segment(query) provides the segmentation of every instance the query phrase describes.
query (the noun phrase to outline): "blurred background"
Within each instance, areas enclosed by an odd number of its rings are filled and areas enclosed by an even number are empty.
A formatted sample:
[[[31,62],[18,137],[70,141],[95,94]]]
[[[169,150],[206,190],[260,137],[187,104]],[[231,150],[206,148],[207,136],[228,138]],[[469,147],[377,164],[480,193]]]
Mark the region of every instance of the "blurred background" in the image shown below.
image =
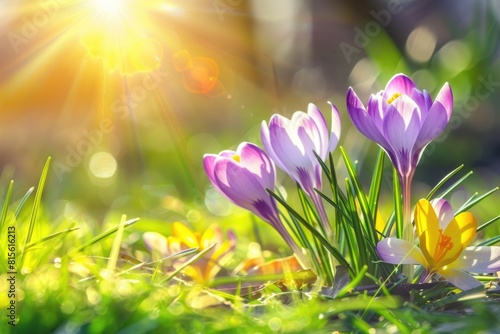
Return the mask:
[[[458,189],[453,200],[460,204],[475,191],[487,190],[500,184],[500,139],[499,135],[500,71],[499,54],[500,2],[495,0],[460,1],[446,0],[359,0],[355,1],[245,0],[122,1],[68,0],[12,1],[0,0],[0,139],[1,189],[3,195],[10,179],[15,179],[15,188],[19,198],[29,187],[36,185],[45,160],[51,155],[51,171],[44,196],[54,215],[64,214],[68,217],[87,215],[89,220],[100,221],[110,212],[168,221],[181,220],[196,224],[204,210],[215,217],[227,215],[235,209],[210,188],[201,163],[203,154],[234,148],[242,141],[251,141],[260,145],[259,126],[276,112],[288,116],[313,102],[330,118],[327,101],[332,101],[340,109],[343,131],[340,143],[358,163],[368,181],[378,149],[352,126],[345,107],[345,93],[351,85],[363,100],[383,88],[390,77],[401,71],[410,76],[434,97],[445,82],[450,82],[455,98],[454,114],[444,134],[427,148],[415,176],[414,196],[422,196],[447,173],[461,164],[475,173],[468,187]],[[496,215],[494,205],[486,205],[485,217]],[[280,171],[278,178],[286,185],[292,185]],[[387,177],[385,190],[390,197],[391,179]]]

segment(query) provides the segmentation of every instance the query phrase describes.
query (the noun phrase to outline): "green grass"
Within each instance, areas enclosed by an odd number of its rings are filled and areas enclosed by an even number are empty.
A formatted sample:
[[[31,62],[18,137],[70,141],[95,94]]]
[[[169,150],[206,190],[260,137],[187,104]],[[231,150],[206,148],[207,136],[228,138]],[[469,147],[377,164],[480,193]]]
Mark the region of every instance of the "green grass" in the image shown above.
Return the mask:
[[[1,234],[6,236],[9,227],[15,226],[17,243],[16,312],[18,319],[16,326],[9,325],[5,316],[0,324],[0,333],[279,333],[436,333],[489,331],[500,327],[498,318],[500,291],[493,286],[485,291],[459,292],[444,283],[410,285],[401,281],[384,282],[369,272],[367,266],[359,266],[353,274],[352,269],[337,270],[331,287],[324,286],[311,270],[271,275],[247,275],[232,272],[246,257],[246,244],[238,244],[232,260],[226,263],[215,280],[204,285],[194,284],[182,271],[186,266],[199,263],[216,245],[202,249],[192,248],[153,262],[150,252],[140,237],[144,231],[155,231],[165,234],[165,221],[129,219],[116,213],[110,213],[107,220],[90,228],[86,222],[63,218],[53,221],[47,213],[42,197],[48,161],[33,199],[31,189],[18,199],[13,196],[14,183],[10,183],[6,189],[0,222]],[[3,297],[0,306],[5,311],[10,300],[5,297],[7,274],[0,274]],[[367,201],[363,219],[373,219],[373,210],[379,202]],[[2,253],[2,272],[8,272],[6,254]],[[247,215],[240,217],[240,224],[253,225]],[[209,222],[213,218],[200,206],[200,214]],[[375,195],[379,186],[373,181],[370,190]],[[470,199],[469,204],[487,197],[482,195]],[[171,267],[177,259],[184,260],[182,266]],[[6,250],[8,239],[2,238],[0,246]],[[296,218],[312,232],[305,221],[296,213]],[[354,188],[349,188],[348,196],[358,196]],[[481,230],[495,222],[497,217],[485,223]],[[363,236],[370,231],[352,231]],[[342,206],[349,206],[346,196]],[[499,241],[492,237],[489,244]],[[495,279],[484,277],[485,282]],[[327,243],[320,237],[320,244]]]

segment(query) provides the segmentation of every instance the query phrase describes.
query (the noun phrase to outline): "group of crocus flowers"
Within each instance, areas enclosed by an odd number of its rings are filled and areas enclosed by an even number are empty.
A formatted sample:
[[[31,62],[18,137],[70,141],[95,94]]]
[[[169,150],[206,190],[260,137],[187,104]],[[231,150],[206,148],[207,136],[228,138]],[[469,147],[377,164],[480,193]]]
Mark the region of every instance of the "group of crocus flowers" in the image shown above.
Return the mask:
[[[352,88],[348,89],[346,100],[347,111],[355,127],[368,138],[375,142],[386,152],[397,172],[401,183],[405,233],[397,238],[391,237],[381,240],[377,247],[378,254],[383,261],[394,264],[418,264],[424,267],[420,282],[429,281],[434,274],[440,275],[456,286],[464,290],[479,286],[479,281],[467,273],[490,273],[500,270],[500,247],[468,247],[475,237],[477,224],[473,215],[467,212],[455,216],[449,203],[442,199],[432,201],[420,200],[416,206],[414,216],[415,229],[412,222],[410,192],[413,175],[425,147],[443,131],[450,119],[453,106],[452,92],[448,83],[444,84],[433,101],[428,92],[419,90],[413,80],[403,74],[398,74],[389,80],[384,90],[370,96],[366,108]],[[282,222],[276,201],[269,191],[274,191],[276,183],[276,165],[291,177],[310,198],[317,210],[325,237],[333,241],[336,235],[326,214],[322,199],[316,190],[322,189],[322,169],[319,159],[324,160],[338,146],[341,130],[340,117],[337,108],[330,102],[332,123],[329,129],[324,116],[315,105],[309,104],[307,112],[296,111],[290,120],[278,114],[273,115],[268,124],[263,120],[261,128],[261,139],[265,150],[252,143],[242,142],[235,151],[226,150],[218,154],[206,154],[203,158],[204,169],[213,186],[235,204],[252,212],[274,227],[281,235],[304,265],[308,263],[301,248],[292,237]]]

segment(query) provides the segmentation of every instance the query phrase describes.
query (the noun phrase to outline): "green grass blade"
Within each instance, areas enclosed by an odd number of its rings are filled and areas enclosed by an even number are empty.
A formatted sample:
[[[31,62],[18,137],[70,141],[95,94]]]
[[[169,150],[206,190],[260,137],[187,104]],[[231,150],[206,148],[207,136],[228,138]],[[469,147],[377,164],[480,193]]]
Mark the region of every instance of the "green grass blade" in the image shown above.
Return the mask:
[[[12,180],[9,185],[4,202],[4,203],[0,218],[0,231],[3,231],[3,228],[6,222],[8,210],[10,205],[10,202],[12,197],[13,187],[14,181]]]
[[[116,226],[100,234],[84,244],[78,247],[62,258],[70,257],[75,254],[92,245],[108,237],[117,231],[119,227],[119,225]],[[123,225],[124,228],[128,227],[139,221],[139,218],[136,218],[126,221]]]
[[[295,216],[303,226],[304,226],[310,231],[312,235],[318,239],[323,247],[324,247],[336,258],[340,265],[346,266],[352,274],[352,269],[343,256],[339,251],[332,246],[324,236],[320,233],[308,222],[302,217],[282,199],[271,191],[268,190],[272,197],[273,197],[282,205],[288,210],[290,214]]]
[[[383,170],[385,159],[385,151],[380,149],[377,159],[375,169],[373,173],[373,176],[368,196],[370,209],[374,216],[372,217],[375,222],[378,208],[378,204],[382,182]]]
[[[455,215],[459,214],[459,213],[467,211],[469,209],[487,197],[498,190],[499,188],[497,187],[493,189],[482,195],[471,201],[469,201],[456,211]]]
[[[471,171],[468,172],[468,173],[452,185],[439,195],[438,194],[437,198],[442,198],[446,196],[454,190],[461,184],[469,177],[474,173]]]
[[[344,287],[339,291],[337,297],[340,298],[347,294],[353,289],[357,287],[361,282],[365,276],[366,273],[368,269],[368,268],[365,264],[360,270],[356,276]]]
[[[63,234],[66,234],[70,232],[75,231],[81,229],[78,227],[72,227],[65,230],[54,233],[35,241],[30,243],[26,245],[24,250],[27,251],[31,248],[36,246],[40,244],[55,238]]]
[[[445,183],[459,171],[465,166],[462,164],[454,170],[445,176],[429,193],[426,197],[427,200],[430,200],[434,195],[441,187],[444,183]]]
[[[344,160],[345,165],[351,180],[351,183],[355,191],[355,195],[361,208],[362,213],[364,218],[364,222],[363,227],[365,231],[367,237],[372,244],[376,244],[377,240],[374,225],[373,214],[371,213],[367,198],[365,193],[363,189],[355,168],[346,153],[342,146],[340,148],[341,154]]]
[[[175,258],[179,258],[192,254],[198,250],[198,248],[190,248],[183,250],[171,255],[167,256],[155,261],[147,262],[141,262],[131,267],[116,274],[116,276],[120,276],[138,269],[144,266],[149,266],[162,263],[163,261],[170,260]]]
[[[204,249],[187,261],[177,268],[176,269],[176,270],[171,273],[163,280],[160,283],[168,282],[170,280],[178,274],[185,268],[193,263],[202,257],[213,248],[217,245],[215,243]]]
[[[482,230],[499,219],[500,219],[500,215],[499,215],[494,218],[483,224],[477,228],[477,232],[481,231]]]
[[[124,225],[126,221],[126,215],[122,214],[121,220],[114,238],[110,254],[107,265],[107,270],[112,274],[114,274],[120,250],[123,237]]]
[[[490,246],[494,245],[499,242],[500,242],[500,236],[497,236],[482,242],[477,245],[478,246]]]
[[[17,220],[26,202],[30,196],[33,192],[35,188],[33,187],[31,187],[26,193],[21,200],[18,206],[14,215],[15,219]]]
[[[399,181],[399,177],[396,169],[393,167],[393,187],[394,199],[393,197],[394,202],[395,214],[396,230],[396,234],[397,238],[402,239],[403,237],[403,226],[404,228],[403,222],[402,199],[401,186]]]
[[[51,158],[49,157],[46,162],[41,175],[35,197],[29,223],[28,230],[24,244],[22,248],[23,249],[20,264],[21,268],[23,267],[25,256],[24,250],[31,240],[34,231],[35,225],[37,219],[38,213],[40,207],[41,199],[46,179],[48,174]]]

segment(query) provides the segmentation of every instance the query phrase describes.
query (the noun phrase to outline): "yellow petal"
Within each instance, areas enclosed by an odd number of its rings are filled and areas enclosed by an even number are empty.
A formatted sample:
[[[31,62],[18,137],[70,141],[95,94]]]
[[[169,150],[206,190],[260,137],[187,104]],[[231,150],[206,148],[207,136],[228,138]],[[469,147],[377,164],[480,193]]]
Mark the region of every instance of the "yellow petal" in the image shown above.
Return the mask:
[[[477,221],[473,215],[469,212],[463,212],[456,216],[455,218],[461,231],[461,242],[464,249],[469,246],[474,239],[476,235],[478,225]]]
[[[468,212],[464,212],[455,217],[448,225],[442,234],[451,238],[451,247],[444,258],[440,263],[440,266],[445,266],[456,260],[462,252],[472,241],[475,238],[477,226],[477,222],[473,215]]]
[[[178,222],[174,222],[172,227],[173,235],[179,240],[187,246],[187,247],[192,248],[200,247],[199,241],[198,240],[193,232],[183,224]]]
[[[425,199],[420,199],[417,204],[415,210],[414,218],[422,252],[429,263],[433,263],[433,254],[439,239],[439,222],[436,214],[430,202]]]
[[[219,226],[218,226],[214,224],[210,226],[206,229],[201,237],[200,241],[200,245],[202,249],[206,248],[212,244],[215,243],[220,244],[222,241],[222,233]]]

